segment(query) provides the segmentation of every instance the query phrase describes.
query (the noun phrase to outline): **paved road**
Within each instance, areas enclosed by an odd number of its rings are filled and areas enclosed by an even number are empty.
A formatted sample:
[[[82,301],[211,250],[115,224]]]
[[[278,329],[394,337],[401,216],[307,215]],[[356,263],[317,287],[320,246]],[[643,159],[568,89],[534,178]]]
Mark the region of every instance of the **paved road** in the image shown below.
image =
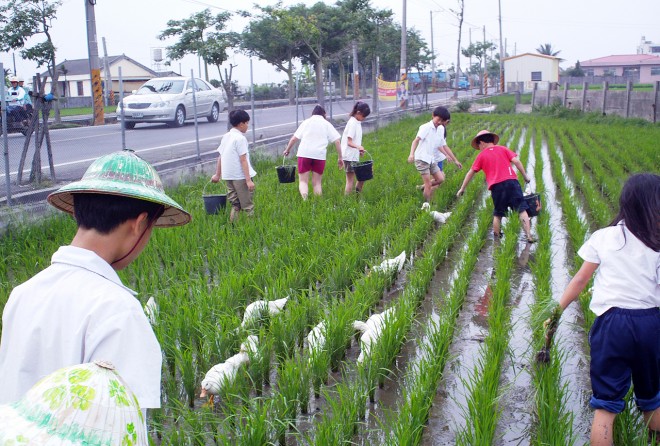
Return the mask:
[[[122,148],[122,132],[119,124],[110,124],[105,126],[85,127],[51,130],[50,135],[57,181],[67,181],[79,179],[84,171],[92,161],[100,156]],[[125,131],[126,147],[133,149],[148,161],[155,163],[195,155],[197,151],[195,124],[188,123],[180,128],[170,128],[163,124],[138,124],[135,129]],[[296,114],[296,106],[287,106],[255,110],[247,135],[249,142],[265,142],[274,137],[293,134],[297,123],[310,115],[313,105],[299,105]],[[227,129],[227,113],[224,112],[217,123],[209,123],[205,120],[199,122],[197,129],[199,136],[199,152],[204,153],[214,151]],[[31,185],[18,187],[16,183],[19,161],[25,139],[21,134],[9,134],[8,138],[9,144],[9,167],[12,186],[12,197],[16,192],[32,189]],[[334,120],[346,121],[353,104],[353,100],[332,102],[332,108],[328,102],[325,108]],[[34,146],[33,139],[23,171],[23,183],[29,177]],[[452,92],[429,94],[429,102],[446,102],[450,100]],[[5,164],[3,159],[0,175],[0,197],[6,197],[6,187]],[[393,112],[396,108],[395,102],[381,102],[380,107],[381,113]],[[50,178],[48,162],[42,148],[42,173]],[[462,97],[469,92],[460,92]]]

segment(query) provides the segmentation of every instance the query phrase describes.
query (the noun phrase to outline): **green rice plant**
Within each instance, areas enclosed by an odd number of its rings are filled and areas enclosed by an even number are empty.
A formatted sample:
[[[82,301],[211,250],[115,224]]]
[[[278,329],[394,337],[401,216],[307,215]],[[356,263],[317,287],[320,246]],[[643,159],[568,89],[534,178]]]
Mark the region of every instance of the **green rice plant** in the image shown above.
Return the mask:
[[[272,444],[271,439],[277,423],[271,421],[273,409],[271,402],[260,398],[250,399],[249,404],[244,405],[241,410],[240,416],[237,416],[238,424],[236,437],[233,444],[244,446],[260,446],[268,444]]]

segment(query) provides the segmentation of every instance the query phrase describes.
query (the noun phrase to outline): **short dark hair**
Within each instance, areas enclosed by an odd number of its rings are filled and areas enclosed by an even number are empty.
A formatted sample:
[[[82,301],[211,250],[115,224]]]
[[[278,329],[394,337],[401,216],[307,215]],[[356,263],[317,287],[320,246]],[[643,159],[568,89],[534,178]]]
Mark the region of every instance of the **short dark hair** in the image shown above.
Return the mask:
[[[320,105],[316,105],[313,110],[312,113],[312,115],[319,115],[324,117],[326,116],[326,112],[324,108]]]
[[[364,102],[359,101],[355,103],[353,108],[350,114],[351,117],[355,115],[355,114],[359,112],[362,116],[366,118],[370,113],[370,108],[368,104]]]
[[[441,118],[442,120],[446,121],[450,120],[451,116],[449,110],[445,107],[441,106],[439,106],[434,109],[431,116],[437,116]]]
[[[73,193],[74,214],[78,227],[86,229],[93,229],[102,234],[107,234],[126,221],[137,218],[141,213],[147,212],[150,221],[154,221],[164,212],[164,206],[161,204],[129,197],[108,194],[92,193]]]
[[[660,252],[660,227],[658,221],[660,213],[660,175],[649,173],[639,173],[631,176],[624,185],[619,200],[619,211],[610,225],[615,226],[623,220],[627,229],[648,247],[656,252]]]
[[[230,124],[235,127],[242,123],[250,121],[250,116],[245,110],[241,109],[237,109],[230,111],[228,116]]]
[[[489,143],[495,143],[495,136],[496,135],[488,133],[490,134],[485,134],[480,136],[476,138],[476,143],[478,146],[479,142]]]

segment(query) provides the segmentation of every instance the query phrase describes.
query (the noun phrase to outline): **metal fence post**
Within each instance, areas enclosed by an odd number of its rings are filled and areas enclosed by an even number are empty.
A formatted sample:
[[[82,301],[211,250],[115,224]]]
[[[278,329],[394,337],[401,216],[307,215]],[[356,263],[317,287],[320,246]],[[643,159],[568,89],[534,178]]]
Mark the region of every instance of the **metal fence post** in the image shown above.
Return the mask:
[[[6,95],[5,90],[5,84],[4,77],[0,83],[0,99],[2,102],[0,109],[2,121],[3,150],[5,165],[5,178],[7,198],[7,205],[11,207],[11,188],[9,162],[9,145],[7,131],[7,125],[6,104],[5,99]],[[0,73],[4,73],[4,68],[2,63],[0,63]]]
[[[196,86],[194,76],[193,69],[191,69],[191,80],[192,84],[193,104],[194,122],[195,130],[195,137],[197,153],[197,160],[201,159],[199,139],[198,124],[197,102],[196,101]]]

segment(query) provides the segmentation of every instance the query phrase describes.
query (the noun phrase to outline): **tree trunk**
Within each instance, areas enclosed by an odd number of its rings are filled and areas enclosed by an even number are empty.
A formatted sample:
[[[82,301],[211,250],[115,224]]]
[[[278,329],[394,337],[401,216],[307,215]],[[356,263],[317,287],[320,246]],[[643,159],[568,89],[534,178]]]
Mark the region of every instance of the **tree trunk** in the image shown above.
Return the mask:
[[[323,84],[323,60],[319,57],[315,63],[316,85],[317,100],[319,105],[325,108],[325,98]]]
[[[378,72],[377,61],[375,57],[372,60],[372,75],[371,79],[372,89],[372,111],[377,112],[379,104],[378,85]]]
[[[286,71],[288,78],[288,96],[290,106],[295,104],[295,81],[293,73],[293,66],[290,62],[289,67]]]
[[[346,98],[345,84],[346,78],[345,67],[340,57],[339,64],[339,84],[340,96],[342,100],[345,100]]]

